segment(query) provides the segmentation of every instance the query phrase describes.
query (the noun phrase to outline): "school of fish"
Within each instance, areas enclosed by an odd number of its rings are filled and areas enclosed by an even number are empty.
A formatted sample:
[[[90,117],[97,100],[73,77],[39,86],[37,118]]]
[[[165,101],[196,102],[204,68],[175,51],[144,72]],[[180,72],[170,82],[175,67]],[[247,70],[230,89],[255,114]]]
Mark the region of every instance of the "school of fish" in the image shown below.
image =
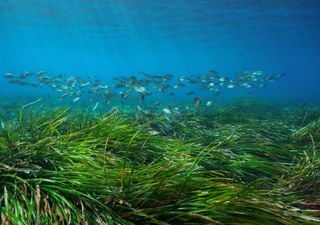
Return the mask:
[[[257,89],[266,87],[271,82],[279,80],[285,75],[281,73],[274,75],[267,75],[262,71],[246,71],[239,73],[232,79],[227,76],[221,76],[215,71],[211,71],[206,74],[191,76],[184,76],[176,77],[170,74],[159,75],[157,74],[142,73],[138,76],[122,76],[113,78],[113,85],[101,83],[101,80],[88,77],[87,80],[79,76],[58,75],[50,76],[44,71],[34,72],[25,71],[19,74],[6,73],[2,75],[9,83],[22,86],[39,87],[48,87],[60,94],[62,100],[67,99],[74,104],[78,102],[82,99],[92,99],[93,104],[92,109],[93,111],[103,104],[109,104],[115,101],[119,101],[123,104],[130,102],[135,104],[137,108],[137,117],[145,118],[152,114],[147,110],[143,109],[139,104],[145,105],[146,99],[154,94],[162,94],[169,97],[174,97],[177,93],[184,93],[189,99],[192,95],[192,102],[195,109],[198,109],[203,102],[201,96],[194,96],[201,90],[211,93],[204,96],[211,98],[220,94],[229,89],[239,88],[250,89]],[[162,109],[162,113],[169,119],[177,109],[166,107]],[[212,105],[213,101],[212,99],[203,104],[207,107]],[[159,106],[162,102],[154,100],[152,105]]]

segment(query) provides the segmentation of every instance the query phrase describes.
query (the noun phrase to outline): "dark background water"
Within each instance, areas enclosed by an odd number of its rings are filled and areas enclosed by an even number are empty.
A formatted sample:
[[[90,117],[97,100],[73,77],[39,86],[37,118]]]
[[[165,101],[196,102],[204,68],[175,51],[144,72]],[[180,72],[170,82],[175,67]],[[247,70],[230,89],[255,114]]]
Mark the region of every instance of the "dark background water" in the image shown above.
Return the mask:
[[[270,74],[282,72],[288,74],[284,79],[257,93],[257,95],[265,97],[294,99],[320,102],[320,0],[314,0],[191,0],[71,0],[1,0],[0,5],[0,73],[47,70],[49,74],[64,73],[84,76],[95,75],[106,81],[115,76],[136,74],[142,71],[153,73],[170,73],[178,75],[205,73],[213,69],[224,75],[230,76],[244,70],[262,70]],[[0,77],[1,95],[9,97],[18,94],[36,94],[40,90],[11,86]]]

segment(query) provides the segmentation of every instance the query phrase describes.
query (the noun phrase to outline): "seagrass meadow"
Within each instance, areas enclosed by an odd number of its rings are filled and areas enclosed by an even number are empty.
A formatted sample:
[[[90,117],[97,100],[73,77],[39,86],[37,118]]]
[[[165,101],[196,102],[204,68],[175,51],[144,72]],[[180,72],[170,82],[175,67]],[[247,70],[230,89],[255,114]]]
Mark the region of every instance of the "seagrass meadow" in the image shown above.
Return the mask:
[[[220,105],[209,110],[192,111],[185,113],[179,122],[166,120],[160,116],[146,121],[136,119],[132,110],[118,108],[118,110],[93,112],[80,107],[74,108],[52,106],[49,102],[41,102],[24,108],[2,100],[0,111],[1,118],[0,137],[0,192],[1,224],[44,224],[217,224],[255,224],[259,225],[272,224],[286,225],[297,224],[320,224],[320,106],[291,102],[266,102],[259,100],[244,98]]]

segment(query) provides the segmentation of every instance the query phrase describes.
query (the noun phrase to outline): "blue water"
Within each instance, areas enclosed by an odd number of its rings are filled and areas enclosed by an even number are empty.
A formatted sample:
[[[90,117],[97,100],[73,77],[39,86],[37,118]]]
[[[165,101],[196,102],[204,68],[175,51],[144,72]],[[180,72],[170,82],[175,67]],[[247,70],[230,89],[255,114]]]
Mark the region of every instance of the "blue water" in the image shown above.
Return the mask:
[[[1,0],[0,5],[0,73],[18,73],[26,70],[33,71],[46,70],[49,74],[64,73],[83,76],[93,75],[107,81],[116,76],[136,74],[142,71],[153,73],[169,73],[177,75],[194,75],[204,73],[213,69],[224,75],[232,76],[237,72],[245,70],[262,70],[268,73],[285,73],[287,77],[265,89],[257,91],[256,96],[294,100],[320,102],[320,0],[314,0],[204,0],[159,0],[155,1],[143,0]],[[40,90],[10,85],[0,77],[1,96],[11,96],[25,94],[36,94]]]

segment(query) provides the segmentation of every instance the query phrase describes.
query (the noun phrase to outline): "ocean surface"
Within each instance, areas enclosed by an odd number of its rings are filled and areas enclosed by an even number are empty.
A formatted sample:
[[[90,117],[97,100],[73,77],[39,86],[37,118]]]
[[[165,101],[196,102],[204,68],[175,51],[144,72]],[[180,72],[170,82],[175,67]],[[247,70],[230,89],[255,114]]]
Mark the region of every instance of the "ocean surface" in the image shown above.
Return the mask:
[[[71,1],[57,0],[53,1],[37,0],[2,0],[0,4],[0,74],[10,73],[17,74],[27,71],[35,72],[45,70],[49,75],[64,74],[83,77],[92,76],[107,83],[114,77],[134,75],[139,77],[141,72],[153,74],[172,74],[178,77],[182,75],[195,76],[213,70],[222,75],[232,77],[239,72],[260,70],[267,74],[285,73],[285,77],[263,89],[253,91],[248,95],[266,98],[315,102],[320,103],[320,41],[320,2],[316,0],[263,0],[259,1],[253,0],[219,0],[215,1],[201,0],[152,1],[140,0],[135,1],[127,0],[77,0]],[[7,99],[21,95],[39,95],[49,90],[43,88],[32,88],[10,84],[0,77],[1,95]],[[220,96],[234,97],[247,94],[234,90],[224,93]]]

